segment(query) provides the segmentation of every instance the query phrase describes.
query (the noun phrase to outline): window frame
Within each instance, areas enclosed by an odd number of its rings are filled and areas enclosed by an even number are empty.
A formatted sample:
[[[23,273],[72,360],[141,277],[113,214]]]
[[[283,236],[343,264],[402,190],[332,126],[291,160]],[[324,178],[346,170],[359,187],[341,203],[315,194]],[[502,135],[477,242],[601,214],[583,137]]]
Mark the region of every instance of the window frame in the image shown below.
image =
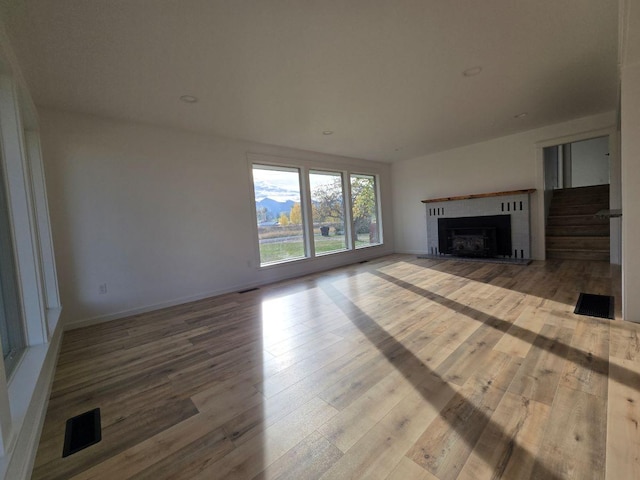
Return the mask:
[[[26,336],[23,311],[22,311],[17,270],[13,230],[8,199],[8,187],[5,180],[4,163],[0,157],[0,207],[0,216],[1,228],[6,231],[2,232],[7,244],[0,238],[0,244],[3,248],[0,256],[0,307],[6,326],[6,334],[8,338],[4,339],[10,348],[9,352],[4,351],[4,346],[1,347],[6,378],[11,378],[14,371],[19,363],[26,348]],[[4,329],[0,329],[0,335],[3,334]]]
[[[312,257],[308,239],[309,235],[306,227],[307,221],[307,215],[305,205],[305,199],[303,194],[304,188],[304,173],[300,167],[279,165],[256,163],[251,164],[251,179],[253,202],[254,223],[256,227],[256,234],[254,238],[258,240],[257,244],[258,262],[261,268],[280,264],[293,262],[306,259]],[[298,175],[298,185],[300,197],[300,203],[302,222],[301,226],[303,234],[303,256],[267,262],[262,263],[262,256],[260,250],[260,243],[259,230],[256,207],[255,206],[256,201],[255,194],[255,181],[253,172],[256,168],[258,169],[284,172],[289,171],[295,171]]]
[[[309,168],[307,172],[307,176],[309,179],[309,195],[311,202],[311,217],[310,219],[312,236],[314,247],[314,258],[330,255],[337,254],[352,250],[351,225],[351,218],[350,214],[347,210],[348,205],[347,203],[345,185],[345,178],[346,176],[344,171],[321,168]],[[345,240],[343,249],[319,253],[315,252],[315,233],[313,230],[313,195],[311,189],[311,185],[310,176],[313,174],[322,174],[339,175],[342,192],[344,234]]]
[[[351,211],[351,217],[353,217],[353,212],[351,184],[351,175],[360,176],[373,177],[374,181],[375,205],[375,210],[377,221],[379,243],[356,246],[357,236],[354,220],[351,220],[353,249],[356,250],[360,250],[384,245],[384,240],[382,223],[381,208],[380,179],[379,174],[366,173],[359,171],[353,171],[349,173],[349,177],[347,181],[349,189],[349,204]]]
[[[247,175],[249,179],[254,252],[254,261],[248,264],[261,270],[301,264],[309,262],[326,260],[333,257],[356,254],[370,248],[381,248],[385,247],[382,226],[381,172],[373,168],[354,167],[346,163],[340,163],[328,161],[306,160],[252,152],[247,152]],[[255,204],[255,188],[253,176],[253,166],[277,169],[297,169],[300,173],[301,202],[305,239],[306,257],[261,264],[257,216]],[[315,250],[315,243],[313,239],[313,226],[312,207],[309,174],[314,171],[341,174],[345,207],[345,223],[346,249],[337,251],[317,254]],[[355,231],[352,215],[351,194],[351,175],[361,175],[373,177],[375,181],[376,207],[380,242],[355,248]]]
[[[0,166],[3,170],[11,237],[13,245],[19,308],[22,312],[22,325],[24,333],[24,348],[12,371],[8,376],[3,362],[0,368],[0,475],[24,467],[31,452],[16,449],[17,443],[33,441],[28,436],[37,419],[27,415],[27,410],[35,408],[36,416],[45,415],[40,406],[46,392],[46,384],[39,381],[44,378],[51,378],[57,349],[60,344],[62,329],[59,320],[61,310],[53,251],[44,175],[36,111],[28,93],[11,70],[4,70],[0,62]]]

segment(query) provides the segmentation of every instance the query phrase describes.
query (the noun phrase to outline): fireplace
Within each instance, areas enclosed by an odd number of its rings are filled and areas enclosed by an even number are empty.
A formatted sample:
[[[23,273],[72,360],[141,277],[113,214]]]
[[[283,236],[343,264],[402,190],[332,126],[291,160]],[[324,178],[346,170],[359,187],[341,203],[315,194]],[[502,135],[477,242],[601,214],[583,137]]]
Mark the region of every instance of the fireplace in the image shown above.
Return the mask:
[[[526,189],[499,192],[462,195],[454,197],[445,197],[422,200],[426,207],[427,249],[426,255],[431,257],[450,256],[459,256],[488,258],[493,257],[502,262],[522,263],[531,258],[530,212],[530,195],[536,190]]]
[[[488,257],[503,256],[512,256],[511,233],[511,215],[494,215],[492,216],[458,217],[454,218],[438,218],[438,226],[439,250],[441,254],[449,254],[459,256]]]

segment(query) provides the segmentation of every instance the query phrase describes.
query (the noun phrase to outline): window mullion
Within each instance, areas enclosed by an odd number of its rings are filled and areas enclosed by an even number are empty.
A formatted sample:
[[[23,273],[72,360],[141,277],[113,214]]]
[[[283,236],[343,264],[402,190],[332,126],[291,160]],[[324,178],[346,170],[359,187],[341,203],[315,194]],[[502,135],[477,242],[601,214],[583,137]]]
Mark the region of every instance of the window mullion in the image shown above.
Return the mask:
[[[343,175],[343,185],[345,208],[345,234],[348,239],[348,244],[347,246],[348,250],[355,250],[355,229],[353,224],[352,205],[352,196],[350,176],[350,172],[344,170]]]
[[[314,238],[313,221],[312,208],[309,178],[309,169],[305,167],[302,167],[300,180],[301,184],[301,201],[303,209],[302,215],[303,217],[303,229],[305,233],[305,246],[306,256],[311,258],[315,257],[315,247],[313,239]]]

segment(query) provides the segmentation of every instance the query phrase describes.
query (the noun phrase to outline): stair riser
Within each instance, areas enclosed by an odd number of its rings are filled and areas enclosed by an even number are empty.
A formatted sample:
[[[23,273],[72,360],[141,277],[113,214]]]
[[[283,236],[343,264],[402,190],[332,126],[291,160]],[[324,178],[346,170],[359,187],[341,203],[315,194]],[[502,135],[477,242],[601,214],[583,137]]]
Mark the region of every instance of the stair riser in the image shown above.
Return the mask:
[[[548,236],[546,239],[547,248],[569,249],[604,250],[609,250],[609,237],[558,237]]]
[[[608,253],[596,252],[567,252],[547,251],[546,259],[557,259],[580,260],[601,261],[610,262],[610,257]]]
[[[610,229],[608,224],[599,224],[597,225],[590,225],[568,226],[564,225],[556,226],[547,225],[546,232],[547,236],[609,236]]]
[[[549,211],[549,215],[555,216],[572,215],[594,215],[601,210],[608,209],[608,204],[579,205],[571,206],[556,206],[552,204]]]
[[[609,201],[609,196],[605,195],[591,196],[577,195],[575,196],[569,196],[553,197],[552,201],[554,205],[574,205],[595,204],[595,203],[608,205]]]
[[[609,232],[610,224],[609,219],[594,216],[598,211],[609,209],[609,185],[573,188],[554,191],[547,221],[546,235],[547,258],[554,259],[568,259],[598,261],[609,261]]]

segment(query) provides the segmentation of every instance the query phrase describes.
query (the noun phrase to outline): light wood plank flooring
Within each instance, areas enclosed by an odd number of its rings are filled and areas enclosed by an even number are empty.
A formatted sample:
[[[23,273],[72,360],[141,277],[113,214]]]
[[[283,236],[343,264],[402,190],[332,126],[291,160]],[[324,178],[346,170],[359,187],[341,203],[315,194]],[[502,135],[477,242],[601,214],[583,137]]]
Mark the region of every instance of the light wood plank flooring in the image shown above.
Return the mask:
[[[352,479],[593,479],[640,479],[640,325],[620,321],[620,271],[606,263],[563,260],[532,263],[528,266],[429,260],[403,255],[394,256],[268,286],[249,293],[225,295],[65,333],[33,477],[37,479],[220,479],[227,478]],[[65,419],[100,406],[103,426],[102,442],[62,459]],[[616,296],[618,320],[612,321],[572,314],[580,291]]]

